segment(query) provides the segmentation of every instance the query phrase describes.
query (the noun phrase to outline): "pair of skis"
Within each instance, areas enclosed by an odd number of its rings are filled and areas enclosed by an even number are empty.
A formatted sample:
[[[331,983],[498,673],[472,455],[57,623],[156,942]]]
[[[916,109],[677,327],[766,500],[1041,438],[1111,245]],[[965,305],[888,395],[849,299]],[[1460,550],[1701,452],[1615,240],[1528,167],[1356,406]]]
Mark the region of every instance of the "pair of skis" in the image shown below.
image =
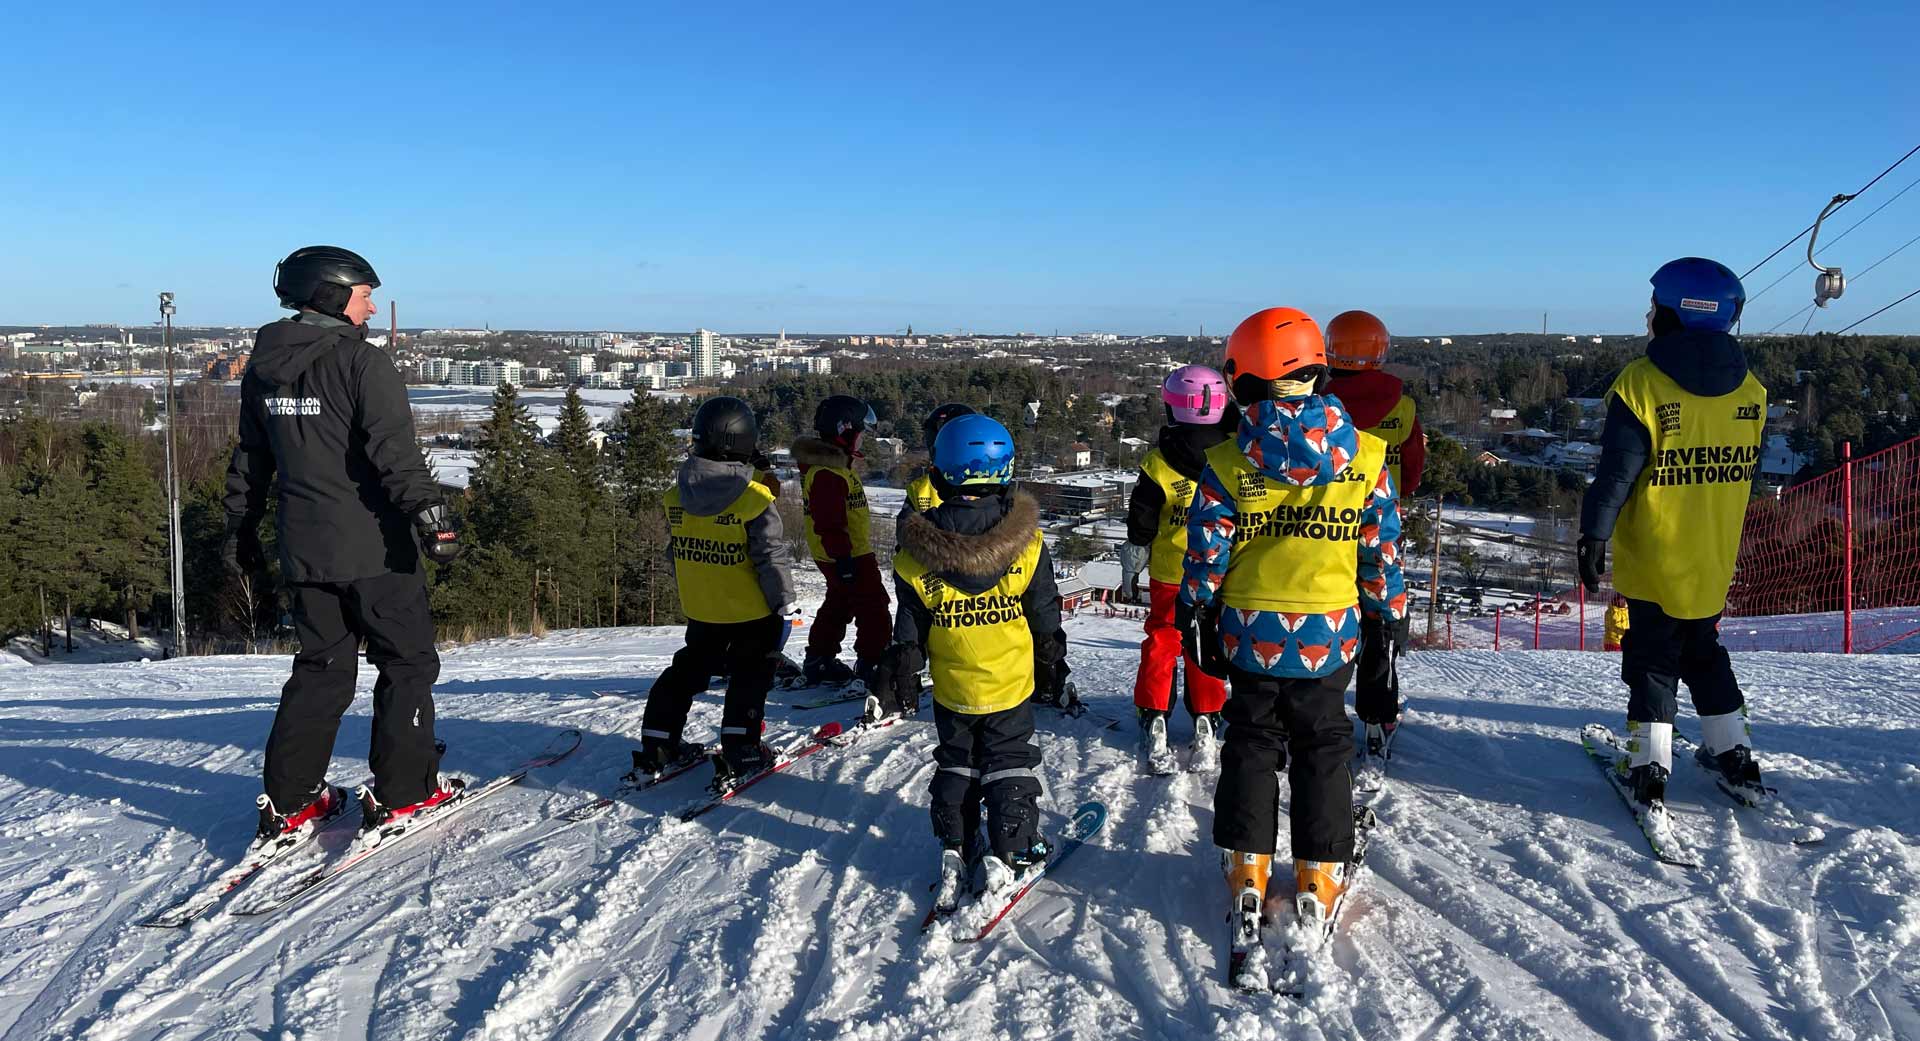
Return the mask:
[[[1637,801],[1627,780],[1628,751],[1607,726],[1595,723],[1581,728],[1581,744],[1633,815],[1655,858],[1660,862],[1687,869],[1697,868],[1701,862],[1679,821],[1663,802],[1650,807]],[[1693,747],[1719,787],[1738,807],[1755,810],[1786,834],[1790,841],[1798,845],[1817,844],[1825,839],[1820,828],[1801,825],[1789,809],[1778,802],[1770,788],[1757,791],[1733,785],[1717,770],[1704,762],[1704,752],[1683,736],[1675,734],[1676,747]]]
[[[985,940],[1047,874],[1057,871],[1062,863],[1105,826],[1108,810],[1100,801],[1089,801],[1081,805],[1069,819],[1046,860],[1030,867],[1015,879],[1012,888],[995,893],[980,893],[969,903],[963,903],[952,911],[943,914],[938,907],[930,909],[922,923],[922,931],[930,933],[942,928],[954,942],[973,943]]]
[[[580,746],[582,733],[569,728],[556,734],[545,749],[509,772],[477,786],[467,786],[431,810],[363,834],[354,841],[343,858],[316,867],[269,900],[231,912],[238,917],[264,916],[294,905],[382,852],[409,845],[408,840],[468,811],[475,804],[522,781],[533,770],[562,761]],[[146,927],[181,928],[200,917],[238,889],[268,874],[267,867],[316,841],[321,833],[332,830],[346,818],[344,809],[289,844],[255,842],[235,867],[175,904],[138,923]]]

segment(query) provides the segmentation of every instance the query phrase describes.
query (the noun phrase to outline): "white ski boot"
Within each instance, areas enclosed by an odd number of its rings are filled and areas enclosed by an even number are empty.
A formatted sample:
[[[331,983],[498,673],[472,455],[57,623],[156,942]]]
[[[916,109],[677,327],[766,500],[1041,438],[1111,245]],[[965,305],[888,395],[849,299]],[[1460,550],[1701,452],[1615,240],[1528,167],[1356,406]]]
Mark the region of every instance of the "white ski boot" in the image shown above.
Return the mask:
[[[1169,746],[1166,730],[1167,713],[1149,709],[1140,709],[1142,752],[1144,764],[1149,773],[1156,776],[1168,776],[1178,772],[1178,763]]]
[[[1210,772],[1219,766],[1219,745],[1217,736],[1218,714],[1202,714],[1194,718],[1195,733],[1190,746],[1189,769],[1195,772]]]
[[[942,851],[939,876],[934,904],[936,915],[950,915],[956,910],[965,891],[969,872],[962,851],[948,848]]]

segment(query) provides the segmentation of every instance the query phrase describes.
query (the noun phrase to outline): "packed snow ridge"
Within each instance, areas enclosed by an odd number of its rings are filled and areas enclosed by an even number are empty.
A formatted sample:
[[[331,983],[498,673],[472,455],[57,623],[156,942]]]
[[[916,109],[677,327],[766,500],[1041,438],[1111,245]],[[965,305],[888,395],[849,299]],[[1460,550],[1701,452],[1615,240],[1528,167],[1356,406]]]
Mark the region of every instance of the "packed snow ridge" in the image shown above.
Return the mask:
[[[1736,653],[1768,779],[1826,841],[1801,847],[1726,799],[1691,762],[1680,762],[1669,799],[1704,858],[1693,872],[1659,865],[1577,741],[1582,723],[1621,724],[1625,698],[1612,654],[1559,652],[1409,654],[1402,672],[1409,705],[1363,886],[1305,1000],[1236,994],[1223,985],[1225,893],[1211,837],[1211,777],[1147,778],[1137,768],[1130,697],[1139,623],[1083,617],[1068,624],[1076,682],[1094,711],[1082,719],[1042,718],[1048,828],[1086,799],[1105,800],[1113,818],[1092,844],[1041,885],[985,945],[957,945],[920,934],[938,853],[925,812],[934,736],[925,718],[800,764],[692,823],[673,818],[704,782],[703,769],[572,825],[554,814],[613,785],[638,734],[644,692],[679,644],[678,630],[601,629],[452,650],[437,695],[448,768],[479,778],[505,772],[565,727],[585,733],[581,749],[358,878],[272,917],[233,917],[248,891],[184,931],[143,930],[132,924],[213,877],[251,838],[261,747],[289,662],[272,656],[0,670],[0,1040],[123,1039],[1084,1038],[1920,1038],[1920,765],[1920,673],[1912,658]],[[856,713],[845,706],[809,712],[773,707],[775,726],[808,727]],[[366,699],[347,717],[339,750],[365,747]],[[717,692],[697,703],[691,737],[718,726]],[[366,762],[342,755],[331,766],[336,782],[360,781]]]

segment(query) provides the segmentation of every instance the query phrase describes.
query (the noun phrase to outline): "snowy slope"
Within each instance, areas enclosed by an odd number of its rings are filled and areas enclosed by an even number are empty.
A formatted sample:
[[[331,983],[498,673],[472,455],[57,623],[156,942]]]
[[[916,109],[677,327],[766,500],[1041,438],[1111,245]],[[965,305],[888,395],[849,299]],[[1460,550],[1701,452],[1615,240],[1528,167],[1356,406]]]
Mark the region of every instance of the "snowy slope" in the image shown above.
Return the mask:
[[[1365,887],[1311,1003],[1234,996],[1220,986],[1222,886],[1212,845],[1209,778],[1136,779],[1131,725],[1043,719],[1048,826],[1089,796],[1108,801],[1109,827],[981,948],[923,941],[917,928],[935,855],[926,817],[931,724],[916,721],[846,752],[816,757],[691,824],[672,819],[704,779],[690,775],[584,824],[562,827],[547,816],[611,782],[638,732],[641,698],[597,691],[645,689],[677,644],[671,630],[605,630],[491,643],[448,653],[438,704],[450,769],[492,775],[567,726],[586,732],[583,749],[352,886],[265,920],[214,915],[181,933],[128,925],[212,875],[249,838],[260,751],[287,659],[230,657],[163,663],[6,669],[0,682],[0,1039],[381,1038],[1160,1038],[1920,1038],[1920,766],[1920,678],[1911,658],[1738,654],[1764,760],[1786,798],[1829,832],[1824,846],[1798,847],[1726,802],[1689,762],[1677,771],[1674,804],[1705,853],[1691,874],[1651,863],[1628,816],[1575,741],[1580,723],[1622,718],[1616,658],[1603,654],[1458,652],[1410,655],[1402,671],[1411,706]],[[1138,623],[1082,619],[1071,624],[1076,680],[1099,712],[1127,717]],[[360,779],[368,724],[364,698],[343,726],[335,779]],[[695,737],[718,725],[719,698],[696,702]],[[774,709],[775,722],[853,714]]]

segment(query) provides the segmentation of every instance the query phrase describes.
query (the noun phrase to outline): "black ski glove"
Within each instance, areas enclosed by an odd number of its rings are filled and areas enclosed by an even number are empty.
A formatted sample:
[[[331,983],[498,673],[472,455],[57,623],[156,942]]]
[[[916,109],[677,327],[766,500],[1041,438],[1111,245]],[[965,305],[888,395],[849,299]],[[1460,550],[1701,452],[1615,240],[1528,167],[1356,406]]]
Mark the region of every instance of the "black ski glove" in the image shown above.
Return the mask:
[[[230,575],[241,577],[260,574],[266,570],[265,552],[258,533],[259,518],[250,518],[239,515],[227,515],[226,534],[222,550],[223,563]]]
[[[443,566],[452,563],[464,553],[465,546],[460,542],[450,514],[444,504],[435,504],[418,511],[413,519],[423,553],[430,561]]]
[[[1181,634],[1183,654],[1189,659],[1198,663],[1202,671],[1211,676],[1224,679],[1228,677],[1228,662],[1221,650],[1217,629],[1220,605],[1217,599],[1204,607],[1197,608],[1183,600],[1176,605],[1175,624]]]
[[[919,710],[921,656],[917,647],[911,644],[895,644],[885,651],[874,671],[872,693],[879,697],[884,704],[904,715],[916,715]]]
[[[1598,594],[1602,575],[1607,569],[1607,540],[1591,538],[1583,536],[1577,542],[1577,556],[1579,575],[1588,594]]]
[[[858,571],[854,557],[839,557],[832,560],[833,572],[840,581],[851,584],[856,578]]]

